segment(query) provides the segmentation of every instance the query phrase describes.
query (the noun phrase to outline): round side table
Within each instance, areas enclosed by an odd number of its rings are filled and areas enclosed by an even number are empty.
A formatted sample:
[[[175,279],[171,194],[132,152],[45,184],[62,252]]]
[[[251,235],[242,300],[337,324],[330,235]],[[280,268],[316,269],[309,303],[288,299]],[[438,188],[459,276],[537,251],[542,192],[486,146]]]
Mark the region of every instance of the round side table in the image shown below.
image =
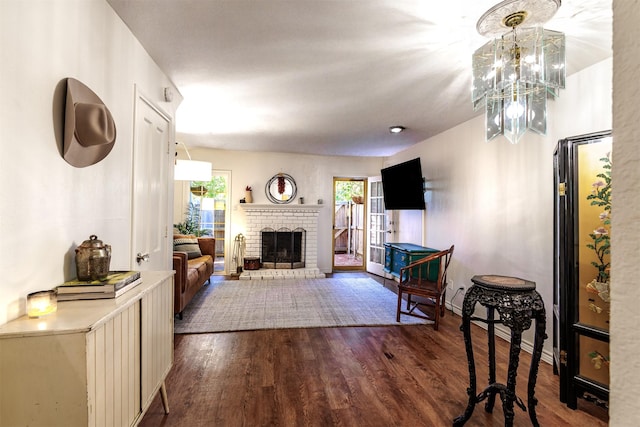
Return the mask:
[[[463,302],[461,331],[463,331],[469,369],[470,385],[467,391],[469,398],[465,412],[454,420],[453,426],[463,426],[471,416],[476,404],[486,400],[485,410],[491,414],[495,403],[495,397],[498,393],[502,402],[506,426],[512,426],[514,417],[514,403],[526,412],[527,408],[515,392],[522,332],[530,328],[533,319],[535,322],[535,331],[534,346],[528,378],[528,413],[533,426],[539,426],[535,410],[537,400],[534,396],[539,364],[546,335],[546,315],[543,301],[535,288],[535,282],[513,277],[494,275],[479,275],[472,278],[473,285],[468,289]],[[471,337],[471,320],[479,321],[487,324],[489,363],[489,386],[477,395],[475,365]],[[511,329],[511,338],[507,381],[507,385],[496,383],[495,366],[495,323],[502,324]],[[486,319],[472,316],[477,302],[486,308],[487,315]],[[494,318],[495,309],[499,314],[499,319]]]

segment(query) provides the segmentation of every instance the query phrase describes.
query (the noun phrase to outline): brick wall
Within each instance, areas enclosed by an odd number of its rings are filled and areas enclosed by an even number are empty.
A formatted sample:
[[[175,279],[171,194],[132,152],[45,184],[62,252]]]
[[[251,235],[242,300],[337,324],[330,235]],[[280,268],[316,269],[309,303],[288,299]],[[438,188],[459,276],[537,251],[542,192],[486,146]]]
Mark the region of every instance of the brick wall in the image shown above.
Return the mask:
[[[303,228],[306,232],[306,250],[305,264],[306,268],[317,268],[317,241],[319,208],[309,205],[265,205],[245,204],[241,206],[246,214],[246,231],[245,238],[246,243],[245,256],[250,257],[259,257],[261,250],[261,231],[267,227],[276,230],[283,228],[293,230],[297,228]]]

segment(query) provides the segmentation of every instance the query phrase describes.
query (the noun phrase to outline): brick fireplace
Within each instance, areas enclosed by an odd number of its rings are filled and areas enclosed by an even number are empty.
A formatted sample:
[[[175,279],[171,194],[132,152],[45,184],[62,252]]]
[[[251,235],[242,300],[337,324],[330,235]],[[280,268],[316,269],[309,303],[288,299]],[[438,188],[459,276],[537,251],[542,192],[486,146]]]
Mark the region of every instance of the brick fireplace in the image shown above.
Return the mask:
[[[317,266],[318,220],[321,205],[269,204],[240,204],[246,215],[246,231],[245,236],[246,242],[245,257],[261,257],[262,247],[262,232],[266,229],[278,230],[283,229],[300,229],[305,231],[304,268],[283,269],[279,268],[263,268],[259,270],[245,271],[241,274],[240,279],[268,279],[277,278],[326,277],[319,270]]]

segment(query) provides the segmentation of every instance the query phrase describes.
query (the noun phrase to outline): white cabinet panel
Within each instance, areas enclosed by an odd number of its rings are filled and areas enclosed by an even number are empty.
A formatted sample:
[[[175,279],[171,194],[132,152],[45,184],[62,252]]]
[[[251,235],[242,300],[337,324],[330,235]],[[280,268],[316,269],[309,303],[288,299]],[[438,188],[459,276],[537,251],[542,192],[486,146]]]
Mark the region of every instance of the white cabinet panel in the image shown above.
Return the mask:
[[[117,299],[60,302],[57,313],[38,319],[21,318],[0,326],[0,426],[42,425],[51,426],[125,426],[137,424],[163,383],[173,363],[173,272],[142,272],[143,283]]]
[[[140,393],[133,378],[137,375],[136,366],[140,365],[139,337],[140,333],[140,301],[137,302],[105,322],[103,326],[92,331],[87,334],[87,372],[91,373],[87,380],[89,421],[89,426],[131,426],[140,412]]]
[[[167,281],[152,291],[149,296],[142,301],[142,356],[146,361],[142,364],[141,387],[143,406],[148,408],[173,363],[173,285],[172,281]]]

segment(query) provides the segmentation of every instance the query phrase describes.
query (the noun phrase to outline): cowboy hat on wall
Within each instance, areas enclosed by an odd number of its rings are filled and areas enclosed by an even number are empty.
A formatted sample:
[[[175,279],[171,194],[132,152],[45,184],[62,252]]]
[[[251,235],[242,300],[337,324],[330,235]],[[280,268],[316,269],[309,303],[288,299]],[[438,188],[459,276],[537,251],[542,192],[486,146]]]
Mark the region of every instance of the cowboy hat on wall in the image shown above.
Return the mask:
[[[108,109],[97,95],[89,88],[78,80],[71,78],[67,78],[66,100],[64,126],[63,157],[70,165],[81,168],[95,164],[104,159],[110,152],[115,144],[116,136],[116,127],[112,116]]]

